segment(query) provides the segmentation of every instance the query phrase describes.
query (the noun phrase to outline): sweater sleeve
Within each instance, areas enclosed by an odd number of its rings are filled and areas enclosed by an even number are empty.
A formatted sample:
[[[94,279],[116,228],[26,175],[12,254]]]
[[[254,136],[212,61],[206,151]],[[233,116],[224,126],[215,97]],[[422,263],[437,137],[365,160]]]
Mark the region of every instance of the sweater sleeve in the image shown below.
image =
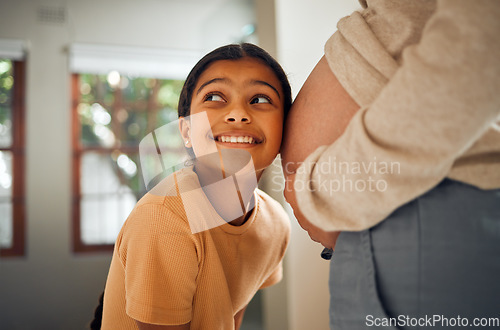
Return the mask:
[[[364,107],[355,115],[343,135],[331,145],[318,148],[299,168],[295,180],[295,188],[298,204],[303,214],[315,225],[325,230],[363,230],[380,222],[394,210],[437,185],[449,172],[455,160],[491,127],[498,118],[500,105],[500,2],[493,0],[474,2],[466,0],[442,0],[424,28],[420,42],[403,50],[402,64],[371,104]]]

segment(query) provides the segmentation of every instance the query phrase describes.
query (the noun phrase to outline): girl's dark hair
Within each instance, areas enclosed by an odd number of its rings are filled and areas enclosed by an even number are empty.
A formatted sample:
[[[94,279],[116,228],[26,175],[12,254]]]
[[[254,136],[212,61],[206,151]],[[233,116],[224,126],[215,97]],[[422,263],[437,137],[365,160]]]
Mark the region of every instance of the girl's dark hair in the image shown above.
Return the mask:
[[[103,312],[103,307],[104,291],[103,291],[99,298],[99,304],[96,308],[94,312],[94,318],[91,322],[89,326],[89,330],[100,330],[101,328]]]
[[[216,49],[204,56],[193,68],[190,72],[184,84],[180,97],[178,107],[178,113],[179,117],[185,117],[190,115],[190,109],[193,92],[196,85],[201,74],[207,69],[209,65],[217,61],[224,60],[238,60],[246,57],[258,59],[264,64],[271,68],[280,82],[282,88],[284,100],[284,111],[285,119],[292,104],[291,88],[287,76],[277,61],[263,49],[253,44],[246,43],[240,44],[230,44]]]

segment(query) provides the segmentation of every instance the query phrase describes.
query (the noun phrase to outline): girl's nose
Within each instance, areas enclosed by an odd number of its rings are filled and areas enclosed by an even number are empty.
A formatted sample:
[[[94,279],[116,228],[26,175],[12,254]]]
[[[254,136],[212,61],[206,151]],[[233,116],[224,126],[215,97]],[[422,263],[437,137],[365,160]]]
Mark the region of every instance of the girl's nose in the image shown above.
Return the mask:
[[[234,109],[227,114],[225,118],[225,122],[228,123],[244,123],[246,124],[251,123],[251,118],[247,112],[245,110],[241,109]]]

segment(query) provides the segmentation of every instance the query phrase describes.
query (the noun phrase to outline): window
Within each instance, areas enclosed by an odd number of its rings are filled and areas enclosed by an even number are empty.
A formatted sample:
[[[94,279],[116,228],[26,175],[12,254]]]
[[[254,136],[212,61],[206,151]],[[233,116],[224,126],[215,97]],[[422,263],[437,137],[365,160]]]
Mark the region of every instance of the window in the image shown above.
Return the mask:
[[[25,247],[24,237],[25,231],[25,208],[24,185],[25,154],[24,147],[24,112],[25,62],[17,59],[0,58],[0,257],[24,255]],[[0,41],[0,50],[3,45]]]
[[[110,250],[124,221],[136,203],[146,191],[140,170],[139,151],[139,144],[142,139],[155,129],[177,118],[177,102],[183,84],[182,80],[143,78],[121,75],[115,70],[106,75],[81,73],[72,75],[73,96],[73,224],[74,248],[75,252]]]
[[[152,131],[177,118],[177,101],[185,78],[190,70],[200,57],[199,52],[170,49],[87,44],[74,44],[69,47],[69,66],[72,82],[72,145],[73,149],[72,162],[73,175],[72,184],[72,206],[73,250],[77,252],[83,252],[111,250],[121,226],[139,198],[145,193],[139,158],[139,142]]]

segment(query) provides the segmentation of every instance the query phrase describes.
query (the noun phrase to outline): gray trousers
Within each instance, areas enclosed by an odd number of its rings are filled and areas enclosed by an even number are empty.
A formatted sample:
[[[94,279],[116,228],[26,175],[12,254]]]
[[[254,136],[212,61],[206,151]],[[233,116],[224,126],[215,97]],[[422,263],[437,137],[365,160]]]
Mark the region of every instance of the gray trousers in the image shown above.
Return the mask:
[[[331,303],[330,308],[330,327],[335,330],[378,329],[413,329],[452,328],[473,329],[475,323],[482,325],[477,329],[500,328],[500,189],[485,191],[459,182],[446,179],[429,192],[398,209],[377,226],[361,232],[344,232],[340,235],[331,261],[330,284]]]

